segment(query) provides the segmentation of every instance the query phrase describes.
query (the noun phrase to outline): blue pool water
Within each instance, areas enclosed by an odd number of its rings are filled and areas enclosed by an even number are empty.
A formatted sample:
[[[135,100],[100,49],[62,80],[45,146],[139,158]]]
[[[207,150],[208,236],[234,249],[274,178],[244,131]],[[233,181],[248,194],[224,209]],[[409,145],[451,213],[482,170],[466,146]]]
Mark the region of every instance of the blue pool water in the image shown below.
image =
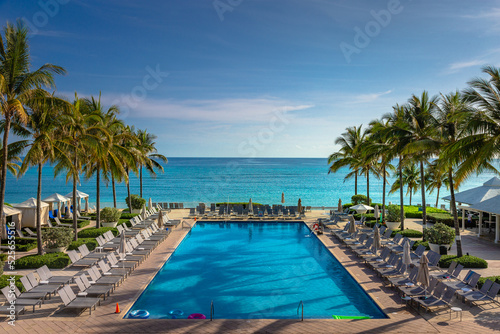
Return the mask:
[[[299,300],[304,302],[304,318],[330,318],[334,315],[367,316],[375,318],[386,318],[384,314],[337,260],[303,223],[243,223],[198,223],[186,237],[168,261],[164,265],[127,314],[135,310],[147,310],[152,318],[171,318],[169,310],[182,310],[185,314],[179,318],[184,318],[193,313],[209,314],[210,304],[213,299],[215,310],[215,317],[221,319],[296,319]]]

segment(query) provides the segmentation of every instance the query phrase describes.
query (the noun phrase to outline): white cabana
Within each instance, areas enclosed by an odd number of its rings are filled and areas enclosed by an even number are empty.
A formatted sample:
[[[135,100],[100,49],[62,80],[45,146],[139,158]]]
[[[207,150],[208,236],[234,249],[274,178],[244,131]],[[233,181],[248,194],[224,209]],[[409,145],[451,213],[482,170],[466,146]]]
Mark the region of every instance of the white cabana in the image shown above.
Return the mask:
[[[4,205],[3,208],[3,213],[6,218],[6,223],[14,222],[17,229],[18,227],[19,229],[21,221],[22,217],[22,212],[19,210],[9,206]],[[7,236],[6,230],[5,226],[2,226],[2,234],[3,238],[6,238]],[[11,226],[10,223],[9,226]]]
[[[88,212],[89,206],[89,195],[78,190],[76,191],[76,195],[78,211],[81,211],[81,201],[82,199],[85,200],[85,211]],[[65,197],[68,197],[71,201],[73,198],[73,192],[71,192],[65,195]]]
[[[462,209],[462,230],[466,229],[465,228],[465,211],[480,211],[480,217],[482,220],[482,213],[487,211],[473,210],[472,206],[486,201],[500,195],[500,178],[494,177],[487,181],[481,186],[466,190],[455,194],[455,202],[458,203],[457,210],[458,208]],[[447,196],[442,198],[444,200],[450,201],[452,196]]]
[[[482,223],[482,214],[484,213],[495,214],[495,243],[498,243],[500,239],[500,226],[499,228],[500,220],[500,196],[497,196],[481,202],[470,206],[469,209],[471,211],[475,211],[479,212],[479,219],[478,236],[482,235],[481,234]]]
[[[21,227],[31,227],[36,228],[36,221],[37,207],[36,202],[37,202],[35,198],[29,198],[29,199],[21,203],[13,206],[17,209],[21,211],[22,215],[21,223]],[[49,204],[42,201],[41,204],[41,221],[42,225],[46,224],[49,217]]]
[[[57,215],[59,219],[60,218],[61,218],[62,211],[64,207],[64,203],[66,203],[70,202],[70,198],[61,195],[57,193],[55,193],[44,199],[43,198],[43,202],[45,202],[49,204],[49,210],[52,211],[53,209],[54,203],[57,203],[58,209]]]

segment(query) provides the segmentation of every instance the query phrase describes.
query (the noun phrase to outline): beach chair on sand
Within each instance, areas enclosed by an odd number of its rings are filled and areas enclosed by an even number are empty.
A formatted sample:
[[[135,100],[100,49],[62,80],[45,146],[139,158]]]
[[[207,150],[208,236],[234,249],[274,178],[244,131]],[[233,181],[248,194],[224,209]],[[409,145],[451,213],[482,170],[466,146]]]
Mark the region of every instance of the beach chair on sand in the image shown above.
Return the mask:
[[[66,308],[83,309],[89,309],[89,313],[91,316],[92,308],[96,309],[96,305],[100,305],[101,298],[95,298],[77,297],[69,286],[65,286],[58,290],[58,293],[62,300]]]

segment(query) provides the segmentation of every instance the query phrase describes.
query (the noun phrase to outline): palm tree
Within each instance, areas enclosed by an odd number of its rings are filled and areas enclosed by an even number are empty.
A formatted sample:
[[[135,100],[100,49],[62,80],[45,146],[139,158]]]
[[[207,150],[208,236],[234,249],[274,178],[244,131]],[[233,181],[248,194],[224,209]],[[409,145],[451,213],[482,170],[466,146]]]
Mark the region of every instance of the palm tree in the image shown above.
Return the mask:
[[[347,167],[353,170],[345,176],[344,181],[354,177],[355,181],[355,195],[357,195],[357,184],[358,186],[357,178],[359,174],[360,157],[355,153],[357,153],[356,149],[363,140],[363,134],[361,132],[361,126],[348,127],[345,132],[335,139],[335,144],[341,147],[338,151],[330,155],[328,159],[328,164],[330,164],[329,171],[328,173],[337,172],[340,168]]]
[[[37,206],[36,223],[38,251],[39,256],[43,254],[42,240],[41,201],[42,177],[42,169],[44,164],[49,161],[53,161],[57,158],[66,160],[68,162],[70,161],[64,151],[64,144],[56,137],[56,130],[60,125],[58,121],[64,107],[66,107],[67,102],[51,96],[49,97],[41,97],[32,99],[28,104],[32,112],[29,118],[27,129],[32,139],[31,140],[20,170],[19,176],[23,175],[30,166],[36,166],[38,170],[37,197]]]
[[[429,164],[429,165],[425,173],[425,180],[427,189],[430,194],[435,190],[437,191],[435,207],[438,207],[440,192],[441,188],[446,184],[447,172],[439,167],[436,162]]]
[[[90,113],[94,114],[99,117],[99,121],[92,124],[92,129],[88,129],[89,133],[100,139],[100,144],[89,152],[88,158],[85,167],[87,179],[96,174],[96,227],[100,228],[100,180],[101,174],[106,177],[110,163],[115,167],[117,158],[115,152],[116,148],[114,147],[110,133],[123,126],[123,123],[115,117],[119,112],[118,106],[113,105],[105,112],[101,102],[101,93],[97,99],[93,97],[85,100]],[[109,158],[114,161],[108,161]]]
[[[466,96],[457,91],[441,97],[441,102],[438,108],[438,119],[440,126],[440,138],[444,148],[441,152],[436,162],[439,169],[444,171],[447,175],[448,187],[450,191],[450,206],[454,219],[455,235],[456,233],[457,256],[461,257],[463,252],[460,235],[460,229],[455,199],[455,191],[461,181],[454,182],[454,169],[458,166],[463,163],[464,156],[461,152],[462,148],[462,143],[465,143],[467,139],[466,135],[470,129],[466,121],[474,118],[476,112],[470,104]]]
[[[369,179],[370,173],[374,174],[378,179],[379,175],[379,170],[378,157],[371,154],[367,154],[367,150],[369,146],[370,141],[370,137],[369,132],[365,130],[362,136],[362,140],[356,149],[356,155],[360,156],[360,162],[358,166],[360,174],[365,174],[367,181],[367,205],[371,204],[369,191],[370,187]]]
[[[101,144],[100,137],[95,133],[100,129],[99,124],[102,121],[100,113],[91,112],[84,100],[79,98],[75,92],[75,98],[70,107],[61,116],[61,122],[62,126],[59,129],[59,135],[65,143],[67,147],[67,151],[70,161],[64,160],[58,160],[54,170],[55,176],[66,170],[67,180],[72,179],[73,187],[72,203],[75,211],[77,200],[76,193],[82,169],[82,165],[87,161],[89,152],[97,150]],[[77,231],[77,219],[76,214],[73,215],[74,240],[78,240]]]
[[[424,91],[419,98],[414,94],[408,101],[408,105],[406,109],[405,118],[406,127],[410,134],[411,140],[405,147],[405,152],[411,155],[415,160],[419,161],[420,165],[421,183],[420,181],[422,200],[422,208],[423,228],[427,228],[426,209],[426,203],[424,165],[430,157],[438,152],[439,148],[439,141],[435,139],[435,135],[438,124],[434,116],[438,99],[438,96],[429,97],[428,93]]]
[[[407,190],[406,195],[410,195],[409,204],[411,207],[412,203],[412,195],[416,193],[421,182],[421,180],[417,166],[412,163],[403,167],[402,172],[402,178],[396,180],[393,184],[389,193],[393,193],[399,190],[401,186],[406,186]],[[400,179],[404,180],[402,184],[400,184]]]
[[[7,170],[11,175],[16,176],[18,175],[20,167],[19,163],[23,162],[20,156],[28,143],[28,140],[21,140],[9,144],[7,149],[8,151],[7,167],[6,165]],[[0,150],[3,149],[3,144],[0,138]],[[0,165],[3,165],[3,161],[1,159],[4,157],[0,157]],[[3,128],[0,124],[0,134],[3,130]],[[0,175],[1,178],[1,172]]]
[[[163,155],[157,153],[156,144],[154,141],[157,137],[154,135],[147,132],[147,130],[141,130],[139,129],[136,134],[138,140],[138,144],[136,147],[140,153],[139,165],[140,181],[140,196],[143,197],[143,184],[142,171],[144,166],[153,177],[157,176],[156,175],[156,171],[164,172],[163,167],[160,162],[168,163],[167,158]]]
[[[28,41],[28,29],[20,19],[15,26],[8,21],[4,29],[4,38],[0,33],[0,111],[4,117],[4,129],[3,138],[2,157],[0,161],[4,162],[8,161],[8,151],[9,135],[12,122],[15,118],[20,124],[26,124],[28,121],[28,115],[24,107],[27,102],[41,90],[40,87],[54,87],[54,74],[64,74],[65,70],[61,67],[50,64],[46,64],[34,71],[31,71],[31,62]],[[0,222],[1,227],[4,223],[3,206],[5,198],[6,176],[7,164],[3,163],[1,167],[0,178]]]

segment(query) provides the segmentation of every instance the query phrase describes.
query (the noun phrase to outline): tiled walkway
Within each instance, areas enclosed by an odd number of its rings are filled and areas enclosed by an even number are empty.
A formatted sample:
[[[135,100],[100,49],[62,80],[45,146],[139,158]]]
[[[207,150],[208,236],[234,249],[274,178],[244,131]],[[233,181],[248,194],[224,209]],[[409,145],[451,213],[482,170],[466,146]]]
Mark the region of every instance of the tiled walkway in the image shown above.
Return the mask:
[[[306,320],[302,322],[295,320],[256,320],[252,319],[232,320],[217,319],[211,322],[207,320],[143,320],[121,319],[127,310],[182,240],[189,230],[178,227],[133,274],[89,317],[88,311],[77,317],[73,311],[60,309],[61,301],[57,296],[35,313],[28,312],[17,321],[15,327],[10,326],[5,322],[0,323],[0,333],[168,333],[488,333],[500,328],[500,313],[495,310],[482,310],[476,307],[469,310],[464,306],[464,317],[462,323],[457,319],[448,320],[448,313],[421,316],[401,305],[399,297],[389,288],[384,287],[380,279],[376,276],[333,239],[326,235],[320,237],[327,247],[343,264],[388,315],[389,319],[351,320]],[[114,314],[116,302],[120,304],[121,314]]]

